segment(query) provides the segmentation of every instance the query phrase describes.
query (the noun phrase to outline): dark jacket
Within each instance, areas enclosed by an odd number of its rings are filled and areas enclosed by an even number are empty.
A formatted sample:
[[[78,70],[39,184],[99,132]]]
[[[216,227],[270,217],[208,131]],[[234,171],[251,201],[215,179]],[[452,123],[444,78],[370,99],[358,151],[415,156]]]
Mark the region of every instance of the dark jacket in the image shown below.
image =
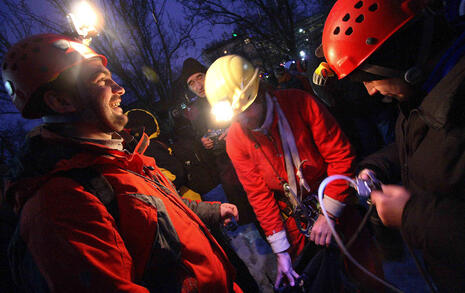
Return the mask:
[[[219,184],[220,184],[219,177],[215,169],[215,162],[211,159],[209,159],[208,155],[200,142],[191,137],[185,136],[178,136],[173,145],[173,151],[175,158],[183,164],[186,175],[186,186],[199,194],[204,194],[208,192]]]
[[[403,212],[401,230],[408,243],[423,250],[426,263],[439,287],[445,291],[465,291],[465,113],[465,57],[462,57],[452,70],[423,98],[415,105],[402,105],[396,128],[396,142],[361,162],[360,169],[367,168],[373,169],[384,183],[398,183],[399,175],[403,185],[411,192],[411,198],[407,203]]]
[[[206,150],[206,153],[215,163],[216,170],[229,202],[234,204],[238,207],[239,213],[239,225],[248,224],[257,220],[248,200],[245,192],[238,178],[231,161],[226,151],[226,143],[225,139],[219,140],[216,138],[211,138],[214,142],[214,146],[212,149]],[[210,131],[218,129],[225,129],[230,125],[224,124],[218,124],[211,113],[211,107],[206,98],[198,98],[191,106],[191,115],[190,119],[198,141]]]
[[[195,136],[200,139],[203,136],[208,133],[208,129],[213,129],[217,128],[214,122],[213,117],[211,114],[211,107],[206,98],[197,98],[190,106],[190,113],[188,119],[190,120],[195,133]]]

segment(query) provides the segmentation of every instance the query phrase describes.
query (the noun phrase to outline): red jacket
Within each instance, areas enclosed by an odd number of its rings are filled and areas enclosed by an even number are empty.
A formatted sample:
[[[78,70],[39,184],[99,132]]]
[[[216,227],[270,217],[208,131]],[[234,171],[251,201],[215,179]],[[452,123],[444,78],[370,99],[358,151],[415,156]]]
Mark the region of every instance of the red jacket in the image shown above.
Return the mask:
[[[334,119],[324,107],[312,95],[300,90],[279,90],[272,93],[276,98],[288,121],[293,132],[301,161],[307,160],[303,165],[303,174],[311,188],[311,193],[316,193],[320,182],[329,175],[338,174],[351,176],[352,165],[355,158],[349,143]],[[284,226],[277,203],[272,191],[282,191],[282,187],[269,161],[279,175],[287,181],[287,177],[282,148],[277,122],[277,113],[274,109],[274,117],[267,136],[260,132],[245,131],[238,122],[234,122],[230,127],[227,138],[227,151],[234,165],[240,180],[246,190],[249,200],[266,235],[269,236],[283,230]],[[341,202],[345,201],[348,195],[348,184],[331,184],[325,189],[326,195]],[[253,135],[263,151],[261,151],[253,140],[247,135]]]
[[[141,280],[151,258],[155,264],[163,261],[161,252],[152,249],[154,241],[161,239],[177,239],[178,243],[168,243],[167,247],[179,247],[180,259],[184,269],[180,274],[183,293],[197,287],[199,292],[227,292],[233,285],[233,270],[224,252],[211,235],[203,222],[178,196],[174,188],[155,165],[154,159],[141,154],[145,149],[139,145],[133,153],[111,149],[101,145],[84,142],[71,141],[56,137],[42,139],[41,148],[34,151],[43,153],[59,152],[48,148],[77,149],[78,153],[58,161],[50,172],[40,177],[30,177],[17,181],[12,188],[20,202],[28,198],[23,207],[20,220],[20,233],[36,264],[52,292],[149,292],[145,287],[135,284]],[[72,179],[53,174],[59,171],[92,166],[100,171],[113,187],[119,210],[119,227],[101,202]],[[215,210],[217,220],[219,217],[219,205],[211,205]],[[149,178],[158,178],[163,187],[158,186]],[[206,203],[194,203],[197,208],[205,208]],[[167,225],[160,229],[161,216]],[[169,266],[157,270],[170,270]],[[37,162],[32,168],[38,168]],[[28,159],[38,156],[32,155]]]

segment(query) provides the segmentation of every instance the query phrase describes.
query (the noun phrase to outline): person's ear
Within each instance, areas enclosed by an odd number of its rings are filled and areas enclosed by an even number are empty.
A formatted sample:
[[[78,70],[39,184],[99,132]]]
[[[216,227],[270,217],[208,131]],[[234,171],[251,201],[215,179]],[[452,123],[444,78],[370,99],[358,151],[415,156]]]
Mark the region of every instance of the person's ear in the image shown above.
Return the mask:
[[[44,93],[43,99],[47,106],[52,110],[57,113],[61,114],[74,112],[77,110],[70,95],[61,93],[57,93],[59,92],[52,90],[50,90]]]

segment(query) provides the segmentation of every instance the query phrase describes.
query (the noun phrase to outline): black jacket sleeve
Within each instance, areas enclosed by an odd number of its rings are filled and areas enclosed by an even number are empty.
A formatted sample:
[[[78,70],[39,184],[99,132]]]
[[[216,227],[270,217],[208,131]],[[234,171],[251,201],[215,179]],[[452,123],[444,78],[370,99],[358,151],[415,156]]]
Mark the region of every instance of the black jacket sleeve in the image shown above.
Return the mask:
[[[220,205],[222,204],[215,202],[206,202],[190,200],[182,198],[182,200],[205,224],[209,228],[217,226],[221,222]]]
[[[364,159],[358,164],[356,172],[357,174],[364,169],[370,169],[375,172],[378,179],[385,184],[394,183],[398,183],[400,180],[400,164],[397,146],[396,143],[393,143],[388,145],[379,151],[369,156]]]

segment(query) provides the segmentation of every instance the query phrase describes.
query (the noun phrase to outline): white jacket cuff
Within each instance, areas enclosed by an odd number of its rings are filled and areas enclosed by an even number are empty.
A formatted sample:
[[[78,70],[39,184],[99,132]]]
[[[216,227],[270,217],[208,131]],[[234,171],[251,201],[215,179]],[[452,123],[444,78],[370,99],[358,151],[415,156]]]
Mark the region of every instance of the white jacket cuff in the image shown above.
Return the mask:
[[[323,199],[323,203],[326,210],[328,212],[337,218],[341,216],[346,204],[332,198],[326,195],[325,195]]]
[[[278,232],[271,235],[267,236],[267,240],[269,243],[271,247],[273,252],[276,253],[282,252],[286,250],[290,247],[290,245],[287,238],[285,230],[283,230]]]

